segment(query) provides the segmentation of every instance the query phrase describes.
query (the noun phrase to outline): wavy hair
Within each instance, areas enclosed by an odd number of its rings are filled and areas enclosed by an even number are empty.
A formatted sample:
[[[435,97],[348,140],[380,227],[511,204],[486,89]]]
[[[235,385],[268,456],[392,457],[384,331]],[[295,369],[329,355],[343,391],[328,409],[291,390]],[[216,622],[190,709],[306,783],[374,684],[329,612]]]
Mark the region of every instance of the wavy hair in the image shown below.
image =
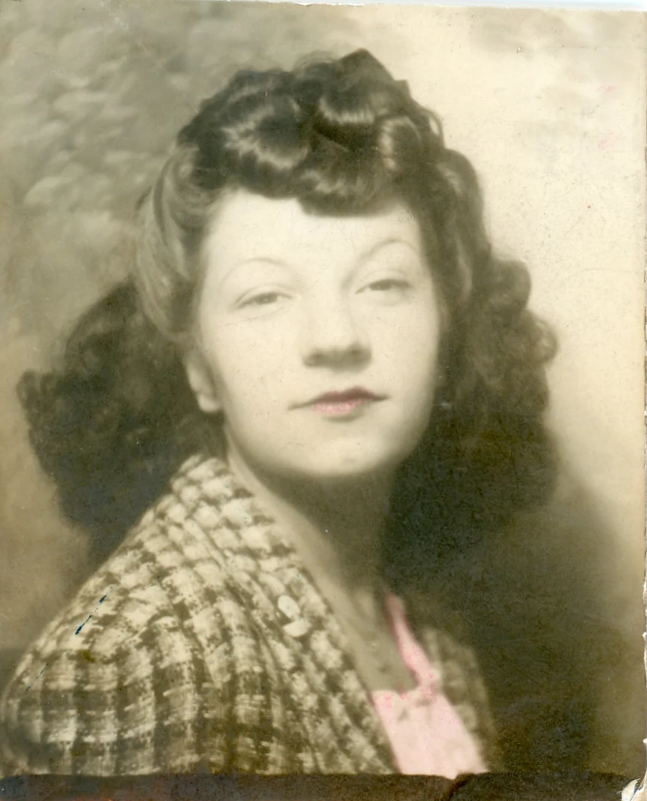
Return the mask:
[[[306,63],[293,71],[239,71],[222,91],[203,103],[197,116],[183,128],[154,186],[140,204],[136,252],[132,276],[86,314],[69,340],[61,369],[46,375],[25,374],[19,392],[30,423],[32,442],[44,469],[56,479],[64,514],[94,532],[95,553],[103,557],[162,491],[181,460],[195,450],[218,446],[217,424],[200,413],[188,387],[181,361],[200,291],[202,246],[219,203],[230,190],[243,189],[271,198],[297,198],[306,211],[334,215],[365,214],[397,199],[407,204],[418,220],[448,322],[441,345],[441,379],[429,426],[418,448],[400,468],[391,504],[391,525],[386,550],[386,568],[394,581],[416,579],[414,565],[470,544],[481,533],[505,522],[515,511],[545,501],[553,486],[556,468],[554,448],[542,418],[548,399],[545,366],[555,349],[551,333],[527,308],[531,282],[523,265],[496,257],[484,229],[481,196],[475,171],[465,157],[445,146],[440,120],[413,100],[405,82],[396,81],[368,51],[358,51],[343,58]]]

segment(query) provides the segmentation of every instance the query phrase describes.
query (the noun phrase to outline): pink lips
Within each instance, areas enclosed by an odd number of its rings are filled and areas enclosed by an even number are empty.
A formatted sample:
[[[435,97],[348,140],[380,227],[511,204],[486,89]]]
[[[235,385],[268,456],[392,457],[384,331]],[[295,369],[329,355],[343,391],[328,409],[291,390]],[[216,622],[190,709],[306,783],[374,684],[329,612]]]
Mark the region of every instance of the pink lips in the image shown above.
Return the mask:
[[[349,414],[362,407],[376,401],[382,400],[382,398],[360,387],[356,387],[342,392],[332,392],[326,393],[314,399],[307,404],[316,412],[326,415],[333,416],[343,416]]]

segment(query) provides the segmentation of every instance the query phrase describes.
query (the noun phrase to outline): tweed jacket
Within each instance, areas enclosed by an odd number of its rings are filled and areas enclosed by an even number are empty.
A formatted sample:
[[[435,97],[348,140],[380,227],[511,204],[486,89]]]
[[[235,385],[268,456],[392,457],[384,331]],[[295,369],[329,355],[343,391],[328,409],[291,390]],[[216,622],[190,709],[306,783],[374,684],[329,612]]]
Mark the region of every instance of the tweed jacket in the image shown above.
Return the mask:
[[[327,604],[272,521],[218,459],[195,456],[185,463],[171,483],[170,490],[145,516],[63,612],[47,628],[22,659],[2,698],[0,759],[3,774],[48,773],[103,776],[204,771],[277,773],[397,773],[386,735],[348,653],[348,645]],[[483,687],[470,649],[429,624],[417,633],[438,673],[445,693],[476,740],[485,750],[494,741]]]

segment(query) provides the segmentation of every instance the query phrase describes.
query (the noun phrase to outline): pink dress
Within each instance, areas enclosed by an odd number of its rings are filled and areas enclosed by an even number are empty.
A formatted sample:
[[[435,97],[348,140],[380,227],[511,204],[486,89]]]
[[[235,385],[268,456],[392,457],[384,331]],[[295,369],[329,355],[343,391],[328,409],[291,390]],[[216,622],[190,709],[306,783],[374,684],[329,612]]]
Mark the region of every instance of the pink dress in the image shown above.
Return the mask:
[[[402,602],[395,595],[388,595],[386,601],[387,611],[402,659],[419,685],[410,691],[379,690],[371,693],[373,703],[387,733],[397,765],[403,774],[437,775],[452,778],[465,773],[481,773],[487,770],[476,744],[453,707],[440,689],[437,676],[425,653],[414,637],[407,623]]]

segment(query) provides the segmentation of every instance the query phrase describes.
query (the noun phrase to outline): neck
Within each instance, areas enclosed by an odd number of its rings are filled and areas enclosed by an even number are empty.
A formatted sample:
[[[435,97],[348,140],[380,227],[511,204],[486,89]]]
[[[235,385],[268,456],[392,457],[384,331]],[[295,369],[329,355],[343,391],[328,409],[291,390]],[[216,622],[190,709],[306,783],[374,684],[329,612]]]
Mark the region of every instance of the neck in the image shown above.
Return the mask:
[[[329,484],[313,481],[307,482],[269,476],[251,467],[234,452],[229,451],[228,458],[230,468],[256,497],[292,542],[304,565],[329,601],[334,604],[337,597],[348,600],[366,615],[373,614],[376,592],[381,584],[380,567],[383,536],[388,512],[388,504],[392,483],[390,475]]]

